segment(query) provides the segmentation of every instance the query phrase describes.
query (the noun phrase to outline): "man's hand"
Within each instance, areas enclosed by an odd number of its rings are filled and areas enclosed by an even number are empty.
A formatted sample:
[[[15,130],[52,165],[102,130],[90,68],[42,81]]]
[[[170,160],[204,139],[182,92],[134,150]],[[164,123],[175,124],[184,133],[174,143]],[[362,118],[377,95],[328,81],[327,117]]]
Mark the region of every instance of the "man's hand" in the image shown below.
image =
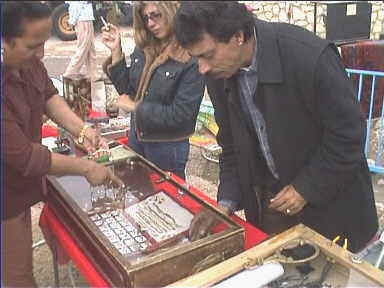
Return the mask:
[[[274,209],[284,214],[291,215],[293,215],[301,211],[306,204],[307,202],[295,189],[292,185],[288,185],[283,188],[272,200],[271,198],[271,203],[268,208]]]
[[[96,152],[99,149],[108,150],[108,145],[105,139],[101,137],[99,133],[94,129],[93,128],[89,128],[85,130],[84,139],[84,144],[83,144],[88,153],[92,154]]]
[[[215,214],[214,214],[210,211],[206,209],[202,209],[199,213],[195,215],[191,223],[189,231],[189,237],[190,241],[194,241],[203,238],[209,234],[212,228],[213,227],[219,223],[219,220]],[[231,212],[230,209],[222,206],[218,206],[217,208],[227,215],[230,215]]]
[[[89,166],[85,175],[86,178],[89,183],[94,186],[101,185],[103,184],[115,187],[121,187],[124,185],[123,181],[113,174],[111,170],[104,166],[92,161],[88,161]]]

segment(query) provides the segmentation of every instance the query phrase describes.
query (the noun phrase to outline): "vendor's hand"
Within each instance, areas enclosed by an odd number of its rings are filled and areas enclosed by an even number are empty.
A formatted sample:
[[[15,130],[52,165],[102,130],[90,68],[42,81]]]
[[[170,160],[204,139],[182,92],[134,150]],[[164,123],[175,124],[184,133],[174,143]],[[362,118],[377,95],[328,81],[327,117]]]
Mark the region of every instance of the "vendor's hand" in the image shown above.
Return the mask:
[[[194,241],[203,238],[208,235],[209,235],[212,228],[213,227],[219,223],[219,220],[216,215],[212,212],[206,209],[202,209],[198,214],[196,214],[191,222],[189,230],[189,239],[190,241]],[[217,208],[227,215],[230,215],[231,211],[227,208],[219,205]]]
[[[110,150],[106,149],[99,149],[97,150],[91,154],[88,154],[88,158],[91,160],[97,161],[98,160],[105,156],[111,156],[111,154]]]
[[[85,134],[84,141],[84,147],[85,147],[88,154],[89,158],[95,161],[105,156],[110,156],[111,154],[106,139],[102,137],[93,129],[87,129],[92,131],[89,133],[91,134],[91,138],[87,139],[87,134]],[[88,139],[93,139],[91,140]]]
[[[121,41],[120,32],[118,28],[114,25],[110,23],[108,23],[108,28],[107,28],[103,26],[101,30],[102,31],[101,38],[103,44],[111,50],[111,52],[118,50],[121,50]]]
[[[88,182],[93,186],[102,185],[102,184],[115,187],[122,187],[124,184],[122,180],[113,174],[111,170],[104,166],[92,161],[87,161],[87,162],[89,166],[88,168],[85,176]]]
[[[136,103],[126,94],[121,94],[120,96],[115,103],[112,104],[112,105],[122,109],[127,112],[131,112],[135,110],[136,108]]]
[[[109,148],[108,144],[106,139],[100,136],[98,139],[99,141],[97,145],[98,149],[108,150]]]
[[[101,136],[96,130],[92,128],[89,128],[85,130],[84,139],[84,144],[83,144],[88,154],[92,154],[96,152],[97,150],[101,149],[108,150],[108,146],[107,141],[103,138]]]
[[[306,204],[307,202],[295,189],[292,185],[288,185],[283,188],[272,200],[271,198],[271,203],[268,208],[274,209],[284,214],[288,215],[292,215],[296,214],[301,211]]]

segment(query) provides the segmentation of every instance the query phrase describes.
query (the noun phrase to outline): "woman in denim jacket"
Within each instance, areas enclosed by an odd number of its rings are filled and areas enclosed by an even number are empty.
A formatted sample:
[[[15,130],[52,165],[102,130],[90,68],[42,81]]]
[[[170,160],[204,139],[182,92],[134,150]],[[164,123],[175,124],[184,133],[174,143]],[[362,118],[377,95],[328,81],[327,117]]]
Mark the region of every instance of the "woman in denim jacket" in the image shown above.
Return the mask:
[[[120,108],[133,114],[129,139],[129,146],[136,152],[140,154],[163,170],[172,172],[185,180],[185,169],[189,153],[189,138],[194,132],[196,120],[203,95],[205,83],[199,72],[197,63],[176,41],[172,26],[173,20],[179,4],[174,1],[164,1],[149,2],[137,2],[134,7],[134,36],[136,47],[130,58],[131,62],[128,68],[122,51],[120,34],[117,28],[110,24],[103,28],[102,41],[111,51],[111,55],[104,64],[104,70],[111,80],[120,95],[115,105]]]

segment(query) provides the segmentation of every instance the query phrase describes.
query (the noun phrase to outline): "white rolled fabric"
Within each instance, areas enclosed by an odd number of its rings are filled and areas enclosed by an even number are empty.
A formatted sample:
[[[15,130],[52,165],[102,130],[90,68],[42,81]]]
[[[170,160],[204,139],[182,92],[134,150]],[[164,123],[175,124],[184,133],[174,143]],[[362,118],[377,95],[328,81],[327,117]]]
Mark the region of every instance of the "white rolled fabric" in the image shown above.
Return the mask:
[[[270,262],[250,270],[246,269],[220,282],[212,287],[219,288],[227,288],[240,287],[245,288],[249,287],[256,288],[261,287],[275,280],[284,274],[284,268],[280,263],[276,262]]]

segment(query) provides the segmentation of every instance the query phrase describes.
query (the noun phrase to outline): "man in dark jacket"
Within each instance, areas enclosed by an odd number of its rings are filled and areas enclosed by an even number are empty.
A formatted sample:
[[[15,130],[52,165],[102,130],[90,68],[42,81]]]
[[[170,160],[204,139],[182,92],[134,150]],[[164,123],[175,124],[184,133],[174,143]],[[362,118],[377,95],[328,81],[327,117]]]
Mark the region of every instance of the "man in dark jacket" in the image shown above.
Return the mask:
[[[215,109],[215,117],[220,129],[217,138],[223,150],[220,160],[220,182],[218,194],[219,207],[227,214],[239,209],[244,209],[248,221],[270,234],[281,232],[301,222],[332,240],[338,235],[348,238],[350,251],[357,251],[364,247],[377,231],[378,224],[371,179],[364,151],[366,127],[351,83],[348,79],[336,48],[332,43],[317,37],[312,33],[296,26],[283,23],[268,23],[254,18],[241,3],[224,1],[218,2],[182,2],[177,14],[174,28],[179,42],[198,60],[200,73],[207,75],[208,91]],[[191,240],[204,236],[213,222],[202,212],[192,222],[190,232]]]

